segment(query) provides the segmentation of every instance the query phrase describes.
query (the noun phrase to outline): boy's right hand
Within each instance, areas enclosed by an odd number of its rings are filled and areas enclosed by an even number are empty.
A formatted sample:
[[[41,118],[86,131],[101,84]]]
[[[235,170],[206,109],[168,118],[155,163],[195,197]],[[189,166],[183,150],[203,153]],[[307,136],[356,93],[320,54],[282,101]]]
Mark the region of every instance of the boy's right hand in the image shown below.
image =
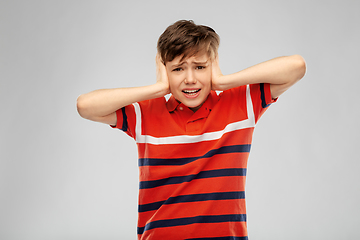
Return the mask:
[[[166,68],[159,54],[157,54],[156,57],[156,70],[157,84],[160,84],[165,91],[166,92],[165,95],[170,93],[170,89],[168,76],[167,73]]]
[[[221,71],[219,64],[219,57],[218,55],[213,59],[212,64],[212,81],[211,79],[212,86],[212,90],[217,91],[222,91],[227,89],[223,89],[224,81],[224,76]]]

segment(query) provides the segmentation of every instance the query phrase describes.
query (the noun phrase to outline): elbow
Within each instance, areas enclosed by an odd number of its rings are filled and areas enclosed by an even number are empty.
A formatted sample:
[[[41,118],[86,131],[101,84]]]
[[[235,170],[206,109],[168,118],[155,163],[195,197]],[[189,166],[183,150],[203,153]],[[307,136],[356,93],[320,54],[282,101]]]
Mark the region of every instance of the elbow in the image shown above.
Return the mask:
[[[84,95],[80,95],[77,99],[76,106],[77,106],[77,110],[80,116],[86,119],[90,118],[88,116],[88,106],[86,98],[85,99]]]
[[[305,75],[306,71],[306,63],[304,59],[301,55],[295,55],[291,56],[294,62],[294,66],[295,70],[294,72],[296,76],[295,77],[295,81],[297,81],[301,79]]]

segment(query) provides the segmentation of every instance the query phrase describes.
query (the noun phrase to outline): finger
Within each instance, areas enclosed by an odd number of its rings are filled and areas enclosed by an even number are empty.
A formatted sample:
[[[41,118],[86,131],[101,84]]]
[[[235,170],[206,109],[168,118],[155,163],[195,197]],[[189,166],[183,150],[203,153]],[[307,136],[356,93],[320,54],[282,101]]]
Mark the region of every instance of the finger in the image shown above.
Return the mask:
[[[219,57],[217,54],[213,60],[213,64],[218,65],[219,65]]]
[[[157,53],[155,59],[157,64],[158,63],[160,62],[160,58],[159,53]]]

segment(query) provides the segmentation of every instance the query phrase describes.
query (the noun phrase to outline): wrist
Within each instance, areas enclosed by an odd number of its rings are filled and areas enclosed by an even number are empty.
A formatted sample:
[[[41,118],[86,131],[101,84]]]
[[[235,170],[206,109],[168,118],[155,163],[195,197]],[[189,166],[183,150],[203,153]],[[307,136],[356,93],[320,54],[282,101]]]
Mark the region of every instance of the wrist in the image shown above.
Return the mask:
[[[226,76],[222,75],[212,79],[212,90],[217,91],[223,91],[229,89],[225,86],[227,86],[226,81]]]
[[[166,94],[170,93],[170,90],[168,85],[164,83],[160,82],[156,82],[158,83],[154,84],[155,90],[155,94],[156,92],[157,97],[161,97],[166,95]]]

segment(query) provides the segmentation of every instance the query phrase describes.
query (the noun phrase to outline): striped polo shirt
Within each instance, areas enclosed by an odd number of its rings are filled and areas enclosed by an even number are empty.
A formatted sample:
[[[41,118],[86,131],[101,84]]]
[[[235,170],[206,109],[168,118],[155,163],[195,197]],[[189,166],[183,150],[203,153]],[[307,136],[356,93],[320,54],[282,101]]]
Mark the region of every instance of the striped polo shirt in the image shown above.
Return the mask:
[[[245,182],[248,158],[255,124],[272,101],[269,84],[255,84],[230,89],[218,94],[212,91],[202,106],[194,113],[189,108],[175,100],[172,96],[166,101],[165,97],[138,102],[117,110],[117,127],[135,139],[138,147],[139,185],[138,227],[137,229],[138,239],[174,240],[179,239],[195,239],[199,240],[212,239],[223,240],[227,239],[240,240],[247,239],[245,192]]]

